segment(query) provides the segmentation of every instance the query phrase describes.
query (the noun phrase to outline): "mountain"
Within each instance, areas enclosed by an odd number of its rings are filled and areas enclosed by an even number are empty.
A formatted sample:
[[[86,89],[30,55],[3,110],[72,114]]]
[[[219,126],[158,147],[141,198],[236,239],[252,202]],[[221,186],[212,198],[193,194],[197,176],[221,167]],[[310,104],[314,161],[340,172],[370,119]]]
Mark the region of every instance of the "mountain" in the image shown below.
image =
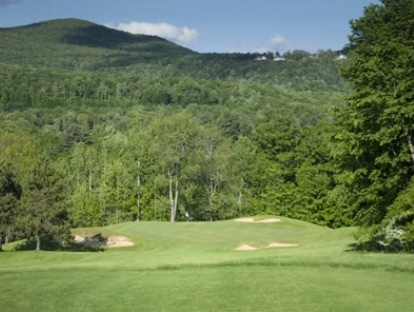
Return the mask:
[[[75,19],[57,19],[19,27],[9,28],[0,28],[0,62],[4,63],[40,65],[50,67],[78,68],[92,70],[97,70],[102,67],[127,66],[135,63],[154,62],[167,58],[174,58],[192,55],[196,53],[159,37],[143,35],[136,35],[112,29],[87,21]]]
[[[304,51],[289,51],[284,54],[282,61],[274,61],[273,53],[267,53],[265,58],[257,53],[232,53],[222,54],[216,53],[204,54],[195,52],[156,36],[136,35],[116,30],[86,21],[75,19],[58,19],[12,28],[0,28],[0,82],[8,81],[20,86],[22,79],[29,85],[43,77],[45,81],[57,81],[62,74],[70,82],[82,72],[106,73],[110,75],[104,79],[115,80],[122,76],[144,75],[158,80],[186,78],[208,80],[248,81],[263,84],[285,86],[299,91],[308,90],[348,90],[339,74],[340,62],[336,61],[338,54],[333,51],[321,51],[314,55]],[[0,88],[0,92],[15,93],[4,87]],[[90,81],[97,81],[101,78],[93,77]],[[3,97],[11,101],[9,95]]]

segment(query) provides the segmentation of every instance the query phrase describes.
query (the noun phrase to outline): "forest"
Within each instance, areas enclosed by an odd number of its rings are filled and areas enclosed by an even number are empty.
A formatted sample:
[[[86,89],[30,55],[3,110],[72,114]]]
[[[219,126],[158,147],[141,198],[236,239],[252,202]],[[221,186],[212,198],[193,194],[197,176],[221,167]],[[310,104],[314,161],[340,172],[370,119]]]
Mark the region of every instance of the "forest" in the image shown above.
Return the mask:
[[[130,35],[87,22],[73,19],[51,21],[27,26],[0,30],[0,244],[26,238],[35,240],[40,250],[42,241],[52,237],[63,242],[69,238],[69,228],[101,226],[129,221],[213,221],[253,215],[280,215],[334,228],[346,226],[361,226],[359,236],[361,248],[386,251],[414,251],[414,195],[413,96],[414,40],[411,35],[414,28],[412,1],[383,1],[383,5],[368,6],[363,17],[351,23],[350,45],[343,51],[322,50],[315,53],[297,50],[284,53],[246,54],[199,54],[156,37]],[[346,52],[347,58],[337,58]]]

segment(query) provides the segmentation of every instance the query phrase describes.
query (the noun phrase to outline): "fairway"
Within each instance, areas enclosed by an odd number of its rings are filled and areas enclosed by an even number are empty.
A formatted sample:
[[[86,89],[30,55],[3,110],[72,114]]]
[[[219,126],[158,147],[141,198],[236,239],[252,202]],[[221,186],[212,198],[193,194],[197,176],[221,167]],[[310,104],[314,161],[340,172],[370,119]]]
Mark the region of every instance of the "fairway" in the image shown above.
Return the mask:
[[[218,222],[171,223],[157,222],[133,222],[120,224],[101,229],[76,229],[75,234],[100,232],[104,235],[116,234],[125,236],[134,242],[134,247],[113,248],[98,252],[79,252],[29,251],[15,252],[9,251],[0,254],[0,298],[3,311],[231,311],[410,311],[414,303],[414,264],[412,255],[364,254],[351,251],[353,229],[347,228],[334,230],[291,219],[280,218],[280,222],[269,223],[224,221]],[[258,249],[250,251],[236,251],[237,246],[248,245]],[[293,244],[289,247],[268,248],[271,243]]]

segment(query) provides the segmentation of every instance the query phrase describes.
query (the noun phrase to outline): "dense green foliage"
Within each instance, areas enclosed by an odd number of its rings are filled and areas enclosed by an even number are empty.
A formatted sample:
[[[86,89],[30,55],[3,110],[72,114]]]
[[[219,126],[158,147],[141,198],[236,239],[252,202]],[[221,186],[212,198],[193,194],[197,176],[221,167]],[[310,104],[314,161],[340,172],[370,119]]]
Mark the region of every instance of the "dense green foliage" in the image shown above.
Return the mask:
[[[184,108],[174,104],[167,105],[111,99],[104,101],[95,99],[83,100],[79,98],[64,100],[56,107],[7,108],[0,116],[2,125],[2,137],[5,141],[1,157],[12,162],[36,163],[41,154],[46,154],[57,176],[65,177],[64,197],[72,225],[100,225],[140,218],[146,220],[171,220],[171,207],[177,207],[176,217],[183,220],[186,210],[193,220],[214,220],[261,212],[274,213],[310,220],[309,209],[317,212],[311,216],[313,222],[335,226],[342,224],[343,218],[336,219],[324,212],[320,200],[326,200],[332,186],[334,171],[325,164],[329,158],[327,149],[314,154],[313,149],[327,144],[327,113],[334,102],[340,103],[340,95],[335,93],[317,94],[310,92],[297,92],[278,87],[263,86],[251,83],[214,82],[215,87],[218,92],[239,95],[235,104],[230,96],[220,104],[189,104]],[[327,182],[316,190],[308,190],[316,176]],[[29,152],[13,150],[23,148],[22,140],[31,147]],[[23,176],[18,185],[26,192]],[[208,81],[197,81],[197,85],[212,84]],[[19,157],[10,158],[13,153],[18,153]]]
[[[337,116],[340,122],[334,125],[333,109],[342,107],[342,99],[350,89],[338,73],[342,62],[334,51],[323,51],[313,54],[303,51],[290,51],[284,54],[198,54],[157,37],[135,36],[84,21],[66,19],[0,30],[0,164],[1,240],[6,241],[23,237],[38,238],[51,235],[64,240],[69,226],[98,226],[133,220],[220,220],[263,213],[283,215],[333,227],[352,225],[364,215],[360,203],[369,203],[366,215],[379,214],[369,222],[376,223],[383,219],[385,210],[401,192],[401,197],[395,204],[405,211],[411,211],[408,205],[410,172],[409,157],[403,157],[403,148],[396,148],[393,136],[398,129],[404,143],[409,137],[409,85],[395,83],[397,77],[384,87],[380,84],[370,91],[364,87],[358,90],[358,54],[370,49],[358,46],[358,22],[354,22],[354,48],[345,75],[356,88],[351,101]],[[400,94],[384,118],[370,110],[355,111],[356,118],[371,117],[391,127],[387,133],[377,132],[382,141],[375,148],[379,155],[360,148],[362,162],[352,160],[353,139],[360,146],[372,147],[373,130],[371,123],[361,123],[361,135],[352,136],[353,106],[363,92],[378,97],[392,89]],[[390,195],[374,203],[365,201],[369,196],[356,197],[372,177],[378,182],[371,185],[371,190],[391,190]],[[376,159],[376,164],[363,174],[371,177],[351,180],[349,173],[360,164],[367,165]],[[406,123],[393,124],[390,115],[403,104]],[[391,150],[401,156],[397,162],[387,158]],[[334,135],[344,138],[339,145],[332,142]],[[408,68],[402,60],[398,68]],[[386,168],[380,173],[375,166]],[[394,75],[405,75],[400,69]],[[388,64],[377,63],[378,69]],[[369,74],[363,81],[371,82]],[[380,70],[371,73],[375,78]]]
[[[413,78],[414,62],[414,40],[412,35],[414,31],[414,0],[383,0],[383,5],[374,5],[367,7],[363,17],[352,22],[352,34],[350,38],[350,58],[343,70],[344,75],[353,87],[353,92],[344,108],[338,112],[338,162],[344,171],[341,181],[349,190],[348,199],[359,223],[368,230],[368,236],[381,247],[389,250],[403,248],[412,251],[414,232],[414,204],[412,200],[414,167],[413,127],[414,109],[414,82]]]

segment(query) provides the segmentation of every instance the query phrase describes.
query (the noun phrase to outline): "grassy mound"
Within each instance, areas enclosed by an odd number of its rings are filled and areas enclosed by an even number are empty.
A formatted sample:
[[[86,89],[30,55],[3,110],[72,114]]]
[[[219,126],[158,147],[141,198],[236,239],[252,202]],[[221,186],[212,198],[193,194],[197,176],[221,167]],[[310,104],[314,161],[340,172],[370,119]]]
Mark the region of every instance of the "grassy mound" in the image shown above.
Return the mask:
[[[106,249],[102,252],[5,252],[0,255],[0,299],[2,303],[2,311],[158,311],[408,311],[414,302],[411,292],[414,286],[414,264],[412,255],[362,254],[351,250],[353,228],[334,230],[280,217],[280,222],[236,222],[232,221],[216,222],[184,223],[140,222],[119,224],[105,228],[77,229],[74,234],[83,233],[109,235],[122,235],[134,242],[134,246],[122,248]],[[283,244],[298,244],[293,248],[261,248],[276,242]],[[247,252],[239,252],[234,249],[244,244],[260,248]]]

